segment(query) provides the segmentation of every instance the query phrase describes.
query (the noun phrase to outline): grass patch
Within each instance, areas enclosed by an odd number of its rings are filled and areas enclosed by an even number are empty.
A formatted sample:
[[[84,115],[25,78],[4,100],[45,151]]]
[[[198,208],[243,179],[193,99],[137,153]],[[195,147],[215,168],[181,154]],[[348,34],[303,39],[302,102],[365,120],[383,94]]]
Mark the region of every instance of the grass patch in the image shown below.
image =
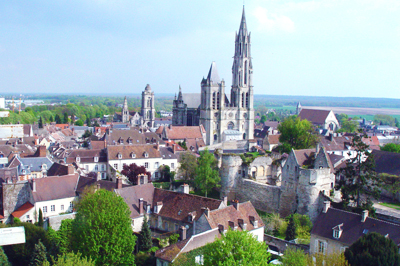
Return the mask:
[[[391,208],[398,210],[400,210],[400,203],[378,203],[381,205]]]

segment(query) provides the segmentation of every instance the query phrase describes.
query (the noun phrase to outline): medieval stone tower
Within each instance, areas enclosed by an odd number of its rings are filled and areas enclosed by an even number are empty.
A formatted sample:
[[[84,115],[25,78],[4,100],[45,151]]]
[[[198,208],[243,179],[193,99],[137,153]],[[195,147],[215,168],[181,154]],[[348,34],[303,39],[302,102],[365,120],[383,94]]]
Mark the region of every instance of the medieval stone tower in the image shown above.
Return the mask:
[[[234,60],[232,70],[232,86],[230,100],[225,94],[225,81],[220,79],[215,62],[212,63],[207,77],[202,79],[201,86],[200,123],[205,127],[206,133],[206,145],[209,145],[225,141],[232,140],[252,139],[254,132],[253,86],[252,81],[253,70],[250,50],[250,33],[247,32],[247,28],[244,7],[239,32],[236,32]]]
[[[125,123],[129,122],[129,114],[130,116],[128,106],[127,97],[125,96],[124,102],[121,115],[122,118],[122,122]]]
[[[155,112],[154,103],[154,91],[153,93],[149,84],[147,84],[144,91],[142,93],[142,103],[141,112],[143,124],[144,126],[153,127],[154,127]]]

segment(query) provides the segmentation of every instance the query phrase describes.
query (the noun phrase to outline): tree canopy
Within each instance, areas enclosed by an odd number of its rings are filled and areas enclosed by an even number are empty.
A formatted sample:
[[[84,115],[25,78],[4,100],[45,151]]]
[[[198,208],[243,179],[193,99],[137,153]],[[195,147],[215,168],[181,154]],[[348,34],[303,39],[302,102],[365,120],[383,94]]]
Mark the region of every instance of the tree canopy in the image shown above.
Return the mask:
[[[83,256],[92,258],[97,265],[132,265],[134,261],[133,251],[135,246],[136,237],[132,234],[130,211],[123,198],[110,191],[99,189],[95,193],[85,195],[77,205],[77,212],[76,217],[73,223],[72,238],[74,252],[81,252]]]
[[[312,125],[309,121],[305,120],[300,120],[300,118],[293,116],[286,118],[283,122],[278,125],[278,129],[281,134],[279,138],[280,144],[281,142],[280,148],[282,152],[290,152],[291,149],[306,149],[311,147],[315,145],[318,138]]]
[[[391,265],[393,266],[400,265],[400,257],[397,245],[391,239],[379,234],[375,232],[373,232],[365,235],[352,244],[344,253],[346,258],[351,265],[375,266],[376,265]]]
[[[193,184],[195,178],[196,172],[196,168],[198,167],[197,158],[195,155],[190,152],[185,152],[180,154],[180,165],[179,170],[180,174],[186,182]]]
[[[211,189],[215,188],[220,186],[219,181],[220,183],[220,178],[219,173],[217,167],[217,161],[213,154],[209,152],[207,148],[205,150],[200,152],[200,156],[198,159],[198,166],[196,170],[195,184],[205,195],[207,198],[207,193],[211,191]]]
[[[151,179],[151,173],[147,171],[147,169],[143,166],[139,166],[134,163],[133,163],[129,165],[123,165],[123,169],[121,172],[121,174],[125,175],[133,185],[137,185],[138,179],[137,181],[137,176],[141,174],[144,174],[148,176],[148,180],[150,183]]]
[[[139,249],[142,251],[148,251],[152,246],[152,241],[150,228],[147,220],[147,216],[145,214],[142,225],[142,226],[139,237]]]
[[[393,143],[389,143],[381,147],[381,150],[391,152],[400,153],[400,144]]]
[[[258,241],[252,234],[246,231],[237,231],[228,230],[226,233],[221,235],[221,238],[217,239],[212,243],[207,244],[204,249],[204,265],[208,266],[223,265],[267,265],[271,254],[267,252],[267,245],[263,242]]]
[[[342,199],[345,206],[352,201],[356,202],[357,207],[369,208],[372,206],[370,197],[379,198],[379,193],[380,183],[376,173],[374,170],[374,160],[372,155],[369,151],[369,146],[362,141],[363,135],[355,135],[352,140],[351,145],[356,155],[346,162],[346,167],[340,169],[338,173],[342,176],[337,186],[340,188],[342,195]],[[367,196],[362,200],[361,196]]]

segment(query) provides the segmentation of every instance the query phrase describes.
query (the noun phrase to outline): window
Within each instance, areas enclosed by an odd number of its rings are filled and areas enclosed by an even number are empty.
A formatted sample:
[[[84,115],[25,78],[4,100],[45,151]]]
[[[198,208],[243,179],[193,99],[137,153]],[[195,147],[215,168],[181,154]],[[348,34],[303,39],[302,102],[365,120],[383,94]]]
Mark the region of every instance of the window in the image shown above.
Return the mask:
[[[76,157],[76,162],[78,162],[79,164],[80,160],[80,157],[78,157],[80,156]]]
[[[160,177],[158,176],[158,172],[155,172],[155,178],[156,178]]]
[[[104,170],[105,172],[105,165],[104,164],[101,166],[103,172]]]
[[[85,167],[86,171],[88,171],[89,170],[89,166],[87,164]]]
[[[118,155],[118,159],[122,159],[122,154],[120,152]]]
[[[159,162],[157,162],[156,161],[155,166],[156,169],[159,168]]]
[[[98,171],[98,165],[95,165],[95,171]]]
[[[118,170],[118,164],[114,164],[114,169],[117,170]]]
[[[47,206],[43,206],[43,213],[47,213]]]
[[[26,215],[26,219],[29,219],[31,217],[28,215]]]
[[[97,157],[94,157],[94,162],[98,162],[99,161],[99,157],[95,156]]]
[[[32,178],[37,178],[37,174],[32,174]]]
[[[51,205],[51,211],[54,212],[55,210],[55,205]]]
[[[174,163],[171,163],[171,168],[174,169],[175,167],[174,168]]]
[[[204,265],[204,256],[202,255],[197,255],[195,258],[195,263],[199,265]]]
[[[324,254],[325,254],[326,248],[326,242],[319,240],[317,240],[317,244],[318,252]]]
[[[149,163],[147,162],[145,162],[145,168],[149,168]]]
[[[102,179],[106,179],[106,173],[102,173],[101,176],[102,174]]]
[[[65,210],[64,209],[64,205],[61,205],[61,211]]]
[[[136,154],[132,152],[131,154],[131,158],[135,158],[136,156]]]
[[[339,231],[338,230],[334,230],[333,233],[333,237],[337,239],[339,238]]]
[[[73,202],[70,202],[70,207],[72,210],[73,206]]]

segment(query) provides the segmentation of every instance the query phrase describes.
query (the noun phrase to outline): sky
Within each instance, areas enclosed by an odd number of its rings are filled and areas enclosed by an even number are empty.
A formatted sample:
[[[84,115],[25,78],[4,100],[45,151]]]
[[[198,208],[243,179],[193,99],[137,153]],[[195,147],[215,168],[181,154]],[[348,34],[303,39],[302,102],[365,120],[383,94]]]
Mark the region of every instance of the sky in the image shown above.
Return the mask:
[[[16,1],[0,0],[0,94],[13,93],[76,93],[139,94],[149,83],[155,93],[176,93],[181,85],[183,93],[195,93],[200,91],[200,82],[207,74],[212,61],[216,62],[219,74],[226,82],[226,92],[230,91],[235,33],[239,28],[244,0],[197,0],[191,1],[163,0],[56,0]],[[253,82],[255,94],[286,95],[400,98],[400,0],[315,0],[311,1],[267,0],[246,0],[245,10],[248,29],[251,33],[251,51],[253,59]]]

